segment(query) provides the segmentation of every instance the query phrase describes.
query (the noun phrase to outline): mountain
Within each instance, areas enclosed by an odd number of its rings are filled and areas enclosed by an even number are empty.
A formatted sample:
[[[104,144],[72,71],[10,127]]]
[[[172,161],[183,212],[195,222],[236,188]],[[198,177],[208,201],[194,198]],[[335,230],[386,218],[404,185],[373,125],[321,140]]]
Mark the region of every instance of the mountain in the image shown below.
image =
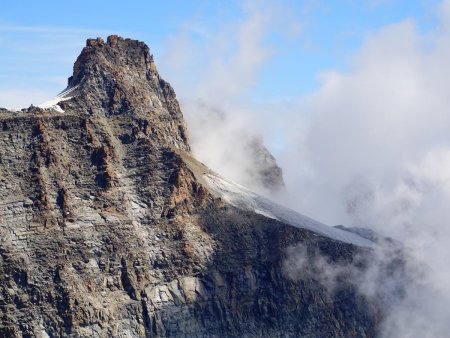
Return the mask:
[[[247,151],[250,156],[252,166],[247,169],[249,176],[254,178],[255,184],[268,190],[274,192],[278,192],[284,189],[285,185],[281,168],[279,167],[275,158],[265,146],[261,138],[255,138],[250,139],[247,144]]]
[[[149,48],[141,42],[110,35],[105,43],[102,39],[90,39],[76,61],[66,90],[40,107],[32,107],[16,112],[0,109],[0,337],[374,337],[386,312],[378,293],[369,296],[361,292],[348,276],[340,276],[332,289],[317,273],[317,257],[324,258],[330,267],[354,265],[354,274],[365,274],[378,244],[355,233],[327,226],[279,205],[223,178],[192,157],[186,127],[174,90],[159,75]],[[385,275],[394,274],[402,264],[398,262],[386,264]]]

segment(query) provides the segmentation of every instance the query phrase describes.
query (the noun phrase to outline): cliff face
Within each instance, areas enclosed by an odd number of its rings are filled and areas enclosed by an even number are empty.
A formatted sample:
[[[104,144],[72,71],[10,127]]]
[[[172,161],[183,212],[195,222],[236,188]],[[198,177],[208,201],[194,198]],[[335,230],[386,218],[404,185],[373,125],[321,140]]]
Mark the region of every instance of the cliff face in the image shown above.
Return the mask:
[[[247,143],[248,152],[251,156],[252,170],[248,172],[253,176],[256,183],[272,192],[278,192],[284,189],[285,187],[282,170],[278,165],[275,158],[264,145],[262,139],[258,138],[253,138]]]
[[[171,86],[159,76],[149,49],[143,42],[111,36],[105,42],[101,39],[89,39],[86,46],[82,51],[75,63],[73,76],[69,78],[69,87],[64,96],[73,99],[62,101],[60,105],[64,110],[75,111],[98,117],[106,117],[110,120],[123,119],[127,122],[130,118],[141,124],[120,137],[130,140],[137,137],[140,132],[150,137],[160,145],[171,146],[183,150],[189,151],[185,124],[175,93]]]
[[[300,244],[334,262],[351,263],[356,255],[363,253],[370,257],[372,249],[343,242],[234,206],[211,189],[203,176],[209,170],[190,156],[185,124],[173,89],[158,74],[148,47],[140,42],[111,36],[106,43],[99,39],[89,40],[75,64],[68,89],[48,108],[31,108],[16,112],[0,110],[0,337],[201,337],[252,336],[289,337],[367,337],[375,335],[382,313],[378,305],[357,292],[355,286],[344,280],[332,291],[306,271],[295,278],[290,278],[285,266],[289,247]]]

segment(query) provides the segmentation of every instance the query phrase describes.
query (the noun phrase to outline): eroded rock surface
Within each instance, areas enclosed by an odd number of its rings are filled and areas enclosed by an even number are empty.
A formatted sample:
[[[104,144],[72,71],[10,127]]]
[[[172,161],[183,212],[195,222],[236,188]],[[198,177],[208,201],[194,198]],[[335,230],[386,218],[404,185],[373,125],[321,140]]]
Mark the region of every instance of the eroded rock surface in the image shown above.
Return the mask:
[[[58,106],[62,109],[27,109],[20,112],[0,110],[0,336],[5,337],[281,337],[373,337],[383,314],[379,305],[357,292],[354,286],[344,280],[334,292],[306,273],[292,280],[285,271],[287,248],[300,243],[334,261],[351,263],[356,253],[370,255],[370,250],[326,238],[254,213],[242,211],[213,196],[192,167],[185,124],[173,89],[158,74],[148,47],[141,42],[112,36],[108,40],[90,39],[75,64],[68,90]],[[275,186],[280,184],[280,175],[269,179]]]

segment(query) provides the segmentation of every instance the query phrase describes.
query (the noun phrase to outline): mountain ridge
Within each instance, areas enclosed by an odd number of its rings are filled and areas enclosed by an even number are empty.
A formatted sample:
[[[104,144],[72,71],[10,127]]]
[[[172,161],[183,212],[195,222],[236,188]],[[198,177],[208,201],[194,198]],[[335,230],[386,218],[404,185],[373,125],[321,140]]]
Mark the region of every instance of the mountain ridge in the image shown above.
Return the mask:
[[[192,158],[185,124],[174,90],[158,74],[148,47],[143,42],[112,36],[105,42],[101,39],[89,39],[75,64],[68,90],[45,108],[32,107],[18,112],[1,111],[0,116],[0,307],[0,335],[11,337],[206,337],[232,336],[311,337],[325,336],[374,337],[384,314],[383,305],[358,292],[357,287],[344,278],[332,292],[307,269],[294,279],[285,271],[290,249],[301,244],[311,253],[317,252],[336,264],[350,264],[357,260],[356,272],[364,273],[373,254],[373,248],[344,242],[307,229],[292,226],[282,219],[267,217],[239,203],[233,204],[228,195],[212,188],[204,173],[216,178],[220,177]],[[304,259],[313,261],[309,253]]]

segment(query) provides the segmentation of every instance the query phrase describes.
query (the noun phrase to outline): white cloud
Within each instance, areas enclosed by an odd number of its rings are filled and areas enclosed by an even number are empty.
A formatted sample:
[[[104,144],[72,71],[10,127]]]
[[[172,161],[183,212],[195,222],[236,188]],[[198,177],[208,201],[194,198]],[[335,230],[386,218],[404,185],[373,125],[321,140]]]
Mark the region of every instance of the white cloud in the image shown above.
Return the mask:
[[[310,113],[309,128],[306,137],[298,138],[291,130],[290,146],[281,159],[293,197],[289,201],[295,208],[333,224],[344,222],[349,225],[370,227],[401,240],[409,247],[415,260],[426,263],[430,268],[420,281],[420,288],[411,287],[405,300],[397,306],[384,324],[386,337],[443,337],[449,329],[448,319],[450,304],[450,272],[447,265],[450,260],[450,211],[447,204],[450,199],[450,177],[448,173],[450,162],[450,97],[448,93],[450,86],[450,70],[447,65],[450,54],[450,33],[444,20],[439,29],[428,35],[421,34],[412,20],[384,27],[370,36],[351,61],[351,69],[347,72],[331,71],[322,75],[323,84],[317,92],[307,98],[303,107]],[[299,143],[304,152],[300,158],[292,156]],[[309,176],[299,174],[298,168],[306,166]],[[444,12],[442,18],[449,18]],[[304,198],[298,198],[299,191]]]
[[[450,199],[449,167],[450,163],[450,69],[447,64],[450,57],[450,1],[444,1],[439,8],[441,23],[432,33],[422,34],[413,20],[408,20],[384,27],[372,33],[349,61],[349,71],[328,71],[321,75],[322,85],[314,94],[281,103],[268,102],[257,105],[241,99],[250,91],[266,63],[274,54],[273,46],[266,44],[267,29],[276,19],[260,8],[248,13],[246,20],[231,35],[229,30],[217,35],[202,49],[203,72],[191,67],[192,77],[184,77],[186,82],[175,80],[176,91],[185,95],[182,100],[198,157],[215,169],[236,180],[245,180],[246,158],[241,150],[243,134],[253,133],[267,135],[276,133],[284,146],[279,159],[282,165],[290,194],[284,201],[300,211],[331,224],[344,223],[348,225],[369,226],[384,234],[399,238],[409,247],[415,260],[429,265],[429,269],[419,282],[421,288],[412,287],[405,301],[399,304],[384,325],[386,337],[441,337],[449,328],[447,319],[450,314],[450,270],[447,265],[450,260],[450,209],[447,204]],[[186,60],[187,69],[199,55],[188,50],[179,54],[192,56]],[[244,38],[235,38],[240,29]]]

